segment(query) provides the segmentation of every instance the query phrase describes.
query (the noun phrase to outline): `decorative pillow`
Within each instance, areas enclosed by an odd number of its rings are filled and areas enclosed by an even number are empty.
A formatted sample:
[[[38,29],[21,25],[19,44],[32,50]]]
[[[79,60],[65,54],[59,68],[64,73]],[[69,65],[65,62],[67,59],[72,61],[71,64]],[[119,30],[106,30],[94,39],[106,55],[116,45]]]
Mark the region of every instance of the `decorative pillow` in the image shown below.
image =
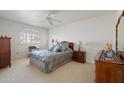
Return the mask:
[[[53,51],[53,49],[54,49],[56,45],[53,45],[49,47],[48,51]]]
[[[61,47],[58,43],[54,48],[53,51],[56,52],[60,52],[61,51]]]
[[[61,49],[63,52],[66,51],[69,47],[68,46],[68,42],[66,41],[64,41],[60,43]]]

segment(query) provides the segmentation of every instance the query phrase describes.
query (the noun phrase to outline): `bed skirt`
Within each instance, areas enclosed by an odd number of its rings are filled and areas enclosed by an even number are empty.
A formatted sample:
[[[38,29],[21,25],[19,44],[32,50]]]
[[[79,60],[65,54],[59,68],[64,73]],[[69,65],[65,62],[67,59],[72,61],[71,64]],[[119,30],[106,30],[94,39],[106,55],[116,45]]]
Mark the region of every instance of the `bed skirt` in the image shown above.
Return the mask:
[[[40,70],[41,71],[47,73],[51,72],[55,70],[60,67],[66,63],[70,62],[72,59],[72,58],[69,59],[65,61],[61,64],[58,65],[54,67],[50,70],[45,70],[45,68],[44,70],[45,66],[44,62],[41,61],[33,57],[30,57],[29,62],[30,60],[30,64],[34,66]]]

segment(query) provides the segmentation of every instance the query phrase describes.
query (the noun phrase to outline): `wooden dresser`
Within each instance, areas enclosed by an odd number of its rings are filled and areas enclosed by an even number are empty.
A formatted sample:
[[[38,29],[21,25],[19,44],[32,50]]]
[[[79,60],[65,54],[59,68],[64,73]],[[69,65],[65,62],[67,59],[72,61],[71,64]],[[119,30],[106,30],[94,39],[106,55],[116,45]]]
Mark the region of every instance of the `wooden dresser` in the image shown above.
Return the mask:
[[[104,61],[99,60],[99,56],[101,55],[97,55],[95,58],[95,76],[96,74],[95,78],[95,82],[98,83],[124,83],[124,64],[119,64],[115,63],[115,61],[114,60]]]
[[[115,64],[115,63],[102,62],[96,61],[95,65],[96,63],[96,77],[95,81],[98,83],[124,83],[124,65]]]
[[[102,51],[100,51],[95,57],[95,69],[96,67],[95,72],[96,76],[95,81],[98,83],[124,83],[124,60],[122,58],[118,58],[120,57],[120,54],[117,53],[117,56],[115,57],[117,57],[119,62],[122,62],[120,64],[118,63],[117,62],[115,59],[110,59],[112,60],[108,59],[110,60],[101,59]]]
[[[73,51],[73,60],[81,63],[85,63],[86,61],[86,52],[84,51]]]
[[[0,67],[4,67],[8,65],[9,65],[10,68],[11,65],[11,53],[10,42],[11,38],[9,38],[5,36],[6,37],[1,36],[0,39]]]

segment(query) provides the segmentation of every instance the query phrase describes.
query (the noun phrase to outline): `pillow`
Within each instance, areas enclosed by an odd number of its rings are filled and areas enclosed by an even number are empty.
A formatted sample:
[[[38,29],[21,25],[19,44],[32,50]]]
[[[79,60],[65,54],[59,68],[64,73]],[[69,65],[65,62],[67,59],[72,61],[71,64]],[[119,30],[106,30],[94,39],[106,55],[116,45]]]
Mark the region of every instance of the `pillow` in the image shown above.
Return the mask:
[[[54,48],[53,51],[56,52],[60,52],[61,51],[61,47],[58,43]]]
[[[67,41],[65,42],[66,41],[60,43],[61,49],[63,52],[67,50],[69,47],[68,46],[68,42]]]
[[[54,49],[56,45],[53,45],[49,47],[48,51],[53,51],[53,49]]]

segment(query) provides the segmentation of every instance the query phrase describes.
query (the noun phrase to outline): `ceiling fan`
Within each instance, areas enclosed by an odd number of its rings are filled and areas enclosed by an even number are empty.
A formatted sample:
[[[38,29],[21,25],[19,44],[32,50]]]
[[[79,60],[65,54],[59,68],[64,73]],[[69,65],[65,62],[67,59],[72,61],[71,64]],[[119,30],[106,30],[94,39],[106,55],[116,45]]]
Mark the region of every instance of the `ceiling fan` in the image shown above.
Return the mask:
[[[51,12],[49,12],[46,17],[45,20],[41,20],[43,21],[47,21],[49,24],[53,26],[54,24],[54,22],[62,23],[63,22],[57,19],[55,19],[51,16],[55,14],[53,11]]]

